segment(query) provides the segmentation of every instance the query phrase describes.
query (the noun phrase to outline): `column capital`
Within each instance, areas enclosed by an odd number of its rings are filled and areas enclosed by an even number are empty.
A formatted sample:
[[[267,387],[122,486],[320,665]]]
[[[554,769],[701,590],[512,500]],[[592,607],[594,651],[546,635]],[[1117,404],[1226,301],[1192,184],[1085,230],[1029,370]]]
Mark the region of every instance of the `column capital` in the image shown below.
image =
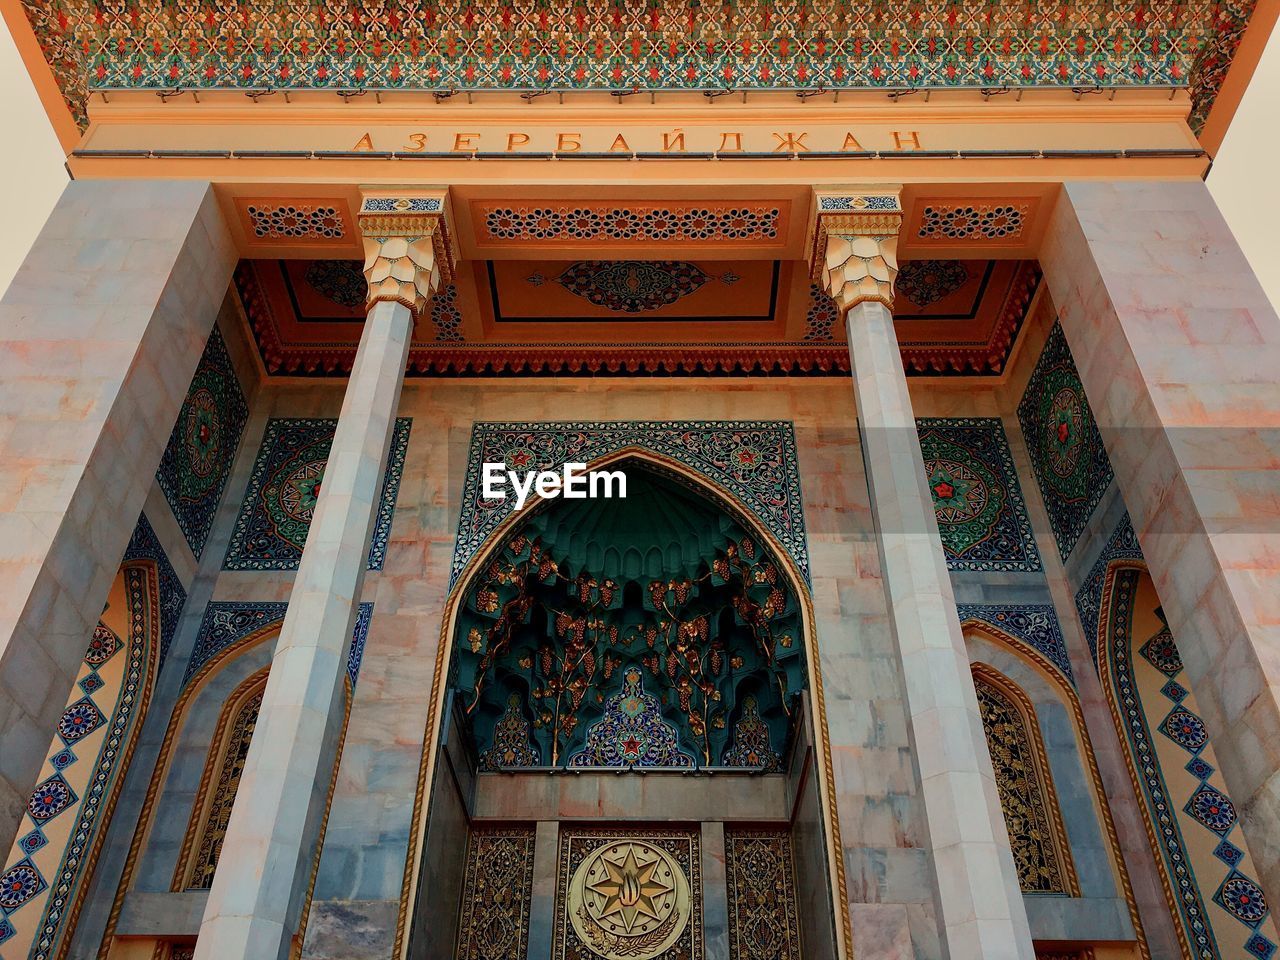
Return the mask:
[[[357,219],[362,235],[365,258],[363,270],[368,286],[366,310],[381,302],[398,302],[409,308],[415,318],[421,317],[440,285],[453,279],[456,260],[455,246],[448,225],[447,190],[438,189],[426,191],[365,191]]]
[[[844,313],[861,302],[879,302],[891,310],[893,306],[894,284],[898,271],[896,248],[903,217],[899,186],[836,191],[815,191],[814,241],[811,256],[811,275],[836,302]]]

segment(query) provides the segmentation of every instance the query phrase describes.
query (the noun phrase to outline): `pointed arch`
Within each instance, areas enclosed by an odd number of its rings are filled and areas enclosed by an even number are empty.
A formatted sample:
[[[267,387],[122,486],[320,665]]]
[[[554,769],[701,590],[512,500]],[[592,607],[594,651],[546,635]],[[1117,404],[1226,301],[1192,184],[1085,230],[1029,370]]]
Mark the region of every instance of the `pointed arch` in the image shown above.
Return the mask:
[[[282,625],[282,620],[274,620],[249,633],[234,643],[228,644],[208,658],[185,683],[174,704],[146,791],[113,901],[98,954],[98,960],[107,960],[127,894],[133,888],[140,859],[149,841],[156,819],[157,807],[167,785],[176,749],[194,703],[215,677],[233,661],[275,639]]]
[[[979,661],[970,664],[984,730],[997,774],[997,785],[1023,893],[1080,895],[1080,888],[1056,790],[1035,709],[1029,697],[1015,682],[988,664]]]
[[[171,890],[210,889],[233,802],[237,793],[245,759],[253,733],[270,669],[268,665],[259,669],[240,683],[223,704],[212,740],[175,869]]]
[[[1113,872],[1118,880],[1137,939],[1140,956],[1145,960],[1150,960],[1151,955],[1132,882],[1124,856],[1094,749],[1087,729],[1082,705],[1074,685],[1048,657],[987,620],[969,616],[961,624],[966,638],[979,637],[1006,651],[1026,664],[1050,685],[1067,708],[1080,757],[1089,779],[1094,810],[1102,826]]]
[[[786,582],[799,601],[808,685],[813,694],[809,699],[818,762],[816,768],[824,826],[827,869],[835,916],[837,960],[850,960],[853,956],[847,885],[835,792],[834,773],[816,636],[816,622],[809,584],[792,556],[762,520],[735,495],[710,478],[678,460],[633,444],[618,449],[587,463],[588,470],[605,469],[630,461],[680,477],[767,545]],[[537,496],[502,520],[473,554],[454,581],[445,602],[436,655],[404,871],[393,952],[395,960],[407,960],[409,913],[418,895],[423,847],[429,810],[427,803],[436,773],[437,740],[442,729],[447,681],[461,602],[513,529],[551,501]]]

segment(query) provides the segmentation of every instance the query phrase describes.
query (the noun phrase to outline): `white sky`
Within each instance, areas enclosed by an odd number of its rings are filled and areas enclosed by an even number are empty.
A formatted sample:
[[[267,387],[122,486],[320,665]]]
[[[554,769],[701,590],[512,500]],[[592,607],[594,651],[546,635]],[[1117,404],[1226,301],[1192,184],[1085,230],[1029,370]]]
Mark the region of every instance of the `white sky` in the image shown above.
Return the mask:
[[[1280,29],[1273,35],[1207,182],[1273,303],[1280,304],[1280,243],[1276,239],[1276,224],[1280,222],[1280,190],[1276,186],[1275,156],[1280,152],[1280,129],[1274,102],[1280,97]],[[6,228],[0,232],[0,290],[6,288],[66,182],[62,154],[15,49],[7,28],[0,30],[0,102],[0,130],[4,130],[9,147],[0,157],[0,221]]]

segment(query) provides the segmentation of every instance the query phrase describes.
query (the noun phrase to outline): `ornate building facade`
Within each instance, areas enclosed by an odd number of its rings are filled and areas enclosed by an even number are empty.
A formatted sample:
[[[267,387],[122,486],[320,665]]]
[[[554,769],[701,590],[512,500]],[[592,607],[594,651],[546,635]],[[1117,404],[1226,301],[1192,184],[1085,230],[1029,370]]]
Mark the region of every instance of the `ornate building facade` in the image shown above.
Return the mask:
[[[863,4],[611,0],[602,4],[0,0],[74,178],[0,305],[0,611],[0,958],[56,960],[1035,960],[1273,960],[1280,940],[1268,900],[1280,896],[1279,322],[1202,183],[1277,14],[1277,3]],[[626,496],[494,495],[491,472],[558,471],[568,463],[626,477]]]

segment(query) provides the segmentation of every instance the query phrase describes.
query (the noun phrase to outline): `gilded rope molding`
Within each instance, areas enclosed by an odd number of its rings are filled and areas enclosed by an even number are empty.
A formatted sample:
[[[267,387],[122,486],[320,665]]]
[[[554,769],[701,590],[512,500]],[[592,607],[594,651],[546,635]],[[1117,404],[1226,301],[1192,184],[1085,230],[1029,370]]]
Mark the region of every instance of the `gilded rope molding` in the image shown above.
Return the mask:
[[[838,960],[854,960],[846,876],[834,780],[834,771],[821,675],[812,597],[792,557],[746,505],[702,474],[673,459],[633,445],[617,450],[587,465],[591,469],[600,469],[625,459],[637,458],[659,466],[688,479],[768,544],[794,591],[801,598],[809,679],[815,690],[813,721],[821,748],[821,763],[817,766],[826,831],[828,865],[833,888],[833,905],[839,915],[837,944]],[[445,602],[430,694],[430,707],[425,730],[391,960],[407,960],[409,912],[416,898],[420,873],[421,846],[426,824],[425,801],[435,773],[436,739],[444,706],[442,692],[459,604],[477,574],[500,547],[509,531],[549,501],[542,500],[507,517],[490,533],[483,548],[471,557]]]

